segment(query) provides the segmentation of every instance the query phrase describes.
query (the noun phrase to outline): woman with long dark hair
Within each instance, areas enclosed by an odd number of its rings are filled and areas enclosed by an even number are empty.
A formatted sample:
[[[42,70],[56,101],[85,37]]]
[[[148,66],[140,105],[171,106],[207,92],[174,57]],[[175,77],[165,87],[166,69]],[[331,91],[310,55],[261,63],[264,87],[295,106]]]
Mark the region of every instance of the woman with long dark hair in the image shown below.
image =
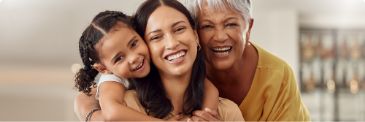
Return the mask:
[[[127,106],[147,115],[162,119],[168,119],[176,115],[180,115],[184,118],[192,117],[194,111],[203,109],[203,103],[204,91],[206,83],[204,59],[197,35],[195,23],[187,10],[182,4],[175,0],[148,0],[141,5],[136,13],[134,20],[136,27],[136,31],[144,38],[146,43],[149,48],[152,61],[150,74],[144,78],[135,79],[133,83],[136,90],[127,91],[125,98],[125,102]],[[223,120],[243,120],[237,105],[227,99],[220,98],[218,105],[218,116]]]
[[[144,39],[149,48],[152,61],[151,72],[146,78],[136,80],[135,84],[136,88],[136,92],[130,90],[126,95],[125,100],[127,105],[138,110],[144,109],[142,112],[154,117],[166,119],[174,115],[181,115],[187,117],[192,116],[194,111],[202,109],[202,104],[204,91],[205,73],[204,55],[199,44],[198,36],[196,30],[196,25],[186,8],[182,4],[175,0],[148,0],[139,7],[134,18],[136,26],[136,30]],[[220,99],[218,106],[218,111],[219,115],[222,120],[243,120],[237,105],[227,99]]]

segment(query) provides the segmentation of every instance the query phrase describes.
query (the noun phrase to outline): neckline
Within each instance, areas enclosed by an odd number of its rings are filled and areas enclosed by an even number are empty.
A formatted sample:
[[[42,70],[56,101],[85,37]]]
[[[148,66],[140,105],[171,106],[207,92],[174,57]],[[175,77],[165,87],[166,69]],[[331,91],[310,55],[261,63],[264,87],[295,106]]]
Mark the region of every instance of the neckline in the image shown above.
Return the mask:
[[[257,73],[258,75],[259,70],[259,66],[260,67],[262,62],[261,61],[262,57],[261,59],[262,51],[258,46],[257,48],[257,45],[251,42],[250,42],[253,47],[255,48],[258,53],[258,62],[256,68],[256,69],[252,83],[248,92],[246,96],[241,103],[240,102],[239,108],[243,108],[247,106],[244,106],[248,100],[247,99],[247,98],[251,98],[252,94],[253,96],[253,92],[252,88],[253,90],[256,86],[256,81],[258,78]]]

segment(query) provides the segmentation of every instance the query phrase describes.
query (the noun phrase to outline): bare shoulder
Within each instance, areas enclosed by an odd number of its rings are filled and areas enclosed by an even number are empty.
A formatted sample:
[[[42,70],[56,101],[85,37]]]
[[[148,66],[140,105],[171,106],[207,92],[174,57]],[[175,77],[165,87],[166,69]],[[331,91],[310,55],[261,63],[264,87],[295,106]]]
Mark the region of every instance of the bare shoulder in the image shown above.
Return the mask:
[[[208,92],[216,94],[218,97],[219,95],[219,91],[218,90],[212,82],[207,78],[205,78],[204,82],[205,86],[204,84],[206,90],[208,90]]]
[[[204,81],[206,83],[211,83],[211,81],[207,78],[205,78]]]

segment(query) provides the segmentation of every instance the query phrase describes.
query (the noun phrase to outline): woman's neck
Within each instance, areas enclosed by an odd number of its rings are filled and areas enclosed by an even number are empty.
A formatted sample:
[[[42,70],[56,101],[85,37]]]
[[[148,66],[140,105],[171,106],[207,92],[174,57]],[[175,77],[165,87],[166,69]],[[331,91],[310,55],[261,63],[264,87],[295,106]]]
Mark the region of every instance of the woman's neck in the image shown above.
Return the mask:
[[[174,107],[173,112],[175,114],[180,113],[182,110],[184,99],[185,92],[190,82],[191,75],[191,71],[189,71],[189,72],[183,75],[179,76],[172,76],[167,74],[161,73],[161,77],[162,83],[166,92],[168,98],[170,99],[173,106]]]

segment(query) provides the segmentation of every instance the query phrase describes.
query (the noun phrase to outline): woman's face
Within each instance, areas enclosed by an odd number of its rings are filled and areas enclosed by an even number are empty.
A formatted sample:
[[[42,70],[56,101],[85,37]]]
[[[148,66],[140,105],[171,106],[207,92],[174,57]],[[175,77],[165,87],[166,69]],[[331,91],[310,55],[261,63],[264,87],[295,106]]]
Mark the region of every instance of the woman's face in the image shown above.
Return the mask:
[[[100,72],[104,68],[100,68],[100,67],[104,67],[105,73],[107,72],[112,73],[120,77],[125,78],[141,78],[146,76],[150,72],[149,55],[148,49],[146,45],[140,36],[132,29],[126,25],[122,23],[118,23],[116,26],[111,29],[109,33],[100,40],[95,46],[99,56],[102,65],[103,66],[99,65],[99,70]]]
[[[191,71],[192,67],[197,55],[197,38],[196,33],[191,26],[186,16],[180,12],[175,9],[163,5],[157,8],[150,16],[148,20],[145,33],[144,38],[150,50],[151,58],[153,62],[156,66],[159,71],[162,75],[173,75],[178,76],[185,75]]]
[[[199,25],[198,31],[201,43],[205,53],[206,62],[210,66],[216,69],[221,70],[232,68],[234,63],[240,61],[243,54],[244,48],[246,43],[246,39],[248,27],[246,27],[246,23],[240,14],[228,8],[226,9],[216,10],[212,8],[207,7],[207,5],[203,5],[201,12],[198,19]]]

